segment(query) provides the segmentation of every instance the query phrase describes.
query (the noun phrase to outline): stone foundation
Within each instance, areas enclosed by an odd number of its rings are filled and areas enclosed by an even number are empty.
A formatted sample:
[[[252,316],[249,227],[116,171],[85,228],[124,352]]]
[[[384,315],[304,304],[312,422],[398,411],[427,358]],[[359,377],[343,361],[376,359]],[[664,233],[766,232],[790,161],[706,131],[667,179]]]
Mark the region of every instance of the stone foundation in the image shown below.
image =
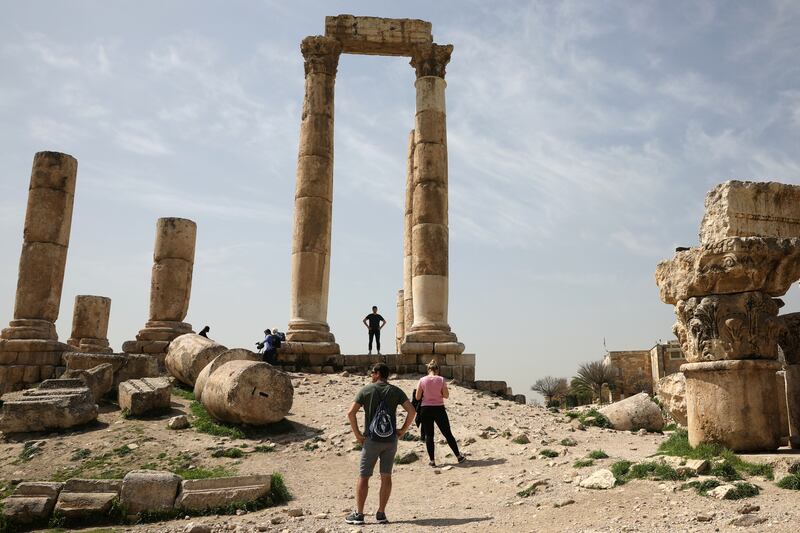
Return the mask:
[[[34,384],[44,380],[59,377],[65,370],[62,360],[63,353],[74,349],[63,343],[54,340],[34,339],[0,339],[0,394],[28,388]]]

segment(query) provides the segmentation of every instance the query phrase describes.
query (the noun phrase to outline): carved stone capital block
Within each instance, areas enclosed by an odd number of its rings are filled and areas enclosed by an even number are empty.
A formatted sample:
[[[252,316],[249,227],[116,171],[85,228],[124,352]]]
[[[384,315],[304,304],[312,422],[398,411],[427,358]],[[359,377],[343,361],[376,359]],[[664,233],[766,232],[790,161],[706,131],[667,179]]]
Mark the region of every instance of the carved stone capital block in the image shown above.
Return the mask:
[[[439,45],[435,43],[429,44],[422,44],[415,47],[411,58],[410,65],[415,69],[417,78],[428,76],[432,76],[444,78],[446,73],[446,65],[449,63],[453,49],[453,45]]]
[[[760,292],[746,292],[738,294],[702,296],[678,301],[675,307],[677,321],[673,329],[689,362],[699,362],[744,359],[778,359],[778,340],[785,328],[784,324],[777,316],[779,308],[783,306],[783,302]]]
[[[303,39],[301,43],[301,52],[305,60],[304,66],[306,77],[310,74],[326,74],[331,76],[335,76],[337,71],[339,58],[342,50],[342,46],[340,42],[333,38],[321,36],[310,36]]]

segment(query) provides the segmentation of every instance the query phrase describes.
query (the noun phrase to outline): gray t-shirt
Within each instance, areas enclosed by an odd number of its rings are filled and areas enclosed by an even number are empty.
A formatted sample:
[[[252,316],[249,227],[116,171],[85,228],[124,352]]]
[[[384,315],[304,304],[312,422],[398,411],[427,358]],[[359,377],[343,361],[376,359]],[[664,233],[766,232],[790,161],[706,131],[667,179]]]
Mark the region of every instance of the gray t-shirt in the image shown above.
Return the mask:
[[[365,436],[370,422],[379,405],[382,398],[385,400],[387,408],[391,415],[394,427],[398,428],[396,417],[396,412],[397,406],[405,403],[408,399],[406,393],[401,389],[395,386],[382,381],[365,385],[356,395],[355,402],[363,406],[365,414],[365,419],[363,432]]]

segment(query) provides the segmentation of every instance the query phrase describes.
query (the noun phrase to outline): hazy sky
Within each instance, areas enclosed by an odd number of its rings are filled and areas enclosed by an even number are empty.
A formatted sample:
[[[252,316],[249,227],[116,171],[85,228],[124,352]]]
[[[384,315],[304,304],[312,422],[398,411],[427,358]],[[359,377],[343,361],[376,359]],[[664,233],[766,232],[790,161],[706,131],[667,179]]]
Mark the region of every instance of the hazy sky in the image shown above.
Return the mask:
[[[609,349],[641,349],[672,337],[673,309],[659,301],[653,275],[655,265],[678,246],[695,245],[706,191],[730,178],[800,182],[800,2],[516,2],[448,1],[292,2],[270,1],[52,2],[3,0],[0,31],[0,327],[11,319],[32,156],[41,149],[67,152],[79,160],[74,216],[58,329],[61,340],[69,337],[74,296],[93,293],[113,298],[109,339],[116,350],[146,322],[156,218],[167,216],[187,217],[199,224],[189,322],[230,347],[252,347],[264,328],[287,324],[293,199],[303,85],[302,37],[324,33],[325,15],[347,14],[430,20],[436,42],[456,46],[447,73],[450,210],[450,324],[470,353],[477,353],[478,378],[508,380],[519,393],[544,374],[571,376],[578,363],[602,357],[604,337]],[[344,55],[340,61],[336,87],[335,182],[329,323],[344,353],[364,353],[368,334],[360,321],[375,304],[390,323],[384,330],[384,353],[393,351],[396,293],[402,286],[402,235],[407,139],[414,115],[414,73],[407,59]],[[800,300],[792,291],[786,308],[796,311]]]

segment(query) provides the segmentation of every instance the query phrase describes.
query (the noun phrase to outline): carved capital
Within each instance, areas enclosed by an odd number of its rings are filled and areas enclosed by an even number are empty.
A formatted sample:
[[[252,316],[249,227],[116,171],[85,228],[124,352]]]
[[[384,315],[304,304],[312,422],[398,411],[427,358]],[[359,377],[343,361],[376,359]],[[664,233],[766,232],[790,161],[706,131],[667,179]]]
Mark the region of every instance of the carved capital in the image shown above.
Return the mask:
[[[428,44],[421,44],[414,47],[413,53],[411,58],[410,65],[415,68],[417,78],[428,76],[432,76],[444,78],[446,66],[449,62],[453,49],[453,45],[440,45],[433,43]]]
[[[699,362],[741,359],[778,359],[778,341],[785,329],[783,322],[777,318],[779,308],[783,306],[783,302],[760,292],[746,292],[738,294],[695,297],[678,301],[675,307],[677,321],[673,329],[689,362]]]
[[[310,36],[303,39],[301,43],[301,49],[305,62],[304,61],[305,75],[307,76],[311,73],[320,73],[335,76],[337,71],[339,57],[342,50],[342,44],[337,40],[332,38],[321,36]]]

